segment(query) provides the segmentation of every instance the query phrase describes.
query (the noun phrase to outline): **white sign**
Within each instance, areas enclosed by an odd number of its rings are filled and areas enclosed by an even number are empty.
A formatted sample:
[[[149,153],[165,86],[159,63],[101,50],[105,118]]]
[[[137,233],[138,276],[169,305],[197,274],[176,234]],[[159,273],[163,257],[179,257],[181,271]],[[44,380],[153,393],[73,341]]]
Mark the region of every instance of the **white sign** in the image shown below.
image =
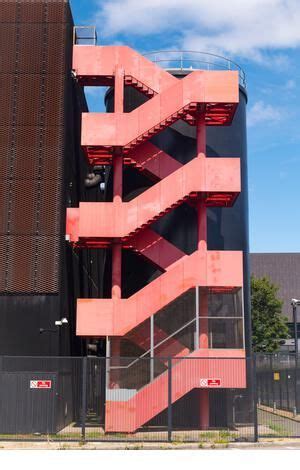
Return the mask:
[[[207,388],[212,388],[221,387],[221,379],[219,378],[201,378],[200,381],[200,387]]]
[[[52,381],[50,380],[31,380],[30,383],[30,388],[33,389],[51,389],[52,387]]]

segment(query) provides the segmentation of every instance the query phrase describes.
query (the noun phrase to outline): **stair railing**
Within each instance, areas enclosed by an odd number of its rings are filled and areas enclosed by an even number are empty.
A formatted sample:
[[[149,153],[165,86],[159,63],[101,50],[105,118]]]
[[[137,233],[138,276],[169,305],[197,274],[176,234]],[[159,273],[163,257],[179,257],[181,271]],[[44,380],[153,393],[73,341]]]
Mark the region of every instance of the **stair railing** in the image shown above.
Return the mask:
[[[160,346],[179,333],[184,329],[192,324],[196,322],[196,318],[193,318],[193,319],[186,323],[174,332],[167,337],[165,338],[154,346],[153,349],[154,350]],[[110,369],[127,369],[131,367],[135,364],[141,359],[145,357],[149,354],[151,353],[152,349],[148,349],[148,350],[128,364],[123,366],[111,366]],[[163,359],[162,356],[161,359]]]

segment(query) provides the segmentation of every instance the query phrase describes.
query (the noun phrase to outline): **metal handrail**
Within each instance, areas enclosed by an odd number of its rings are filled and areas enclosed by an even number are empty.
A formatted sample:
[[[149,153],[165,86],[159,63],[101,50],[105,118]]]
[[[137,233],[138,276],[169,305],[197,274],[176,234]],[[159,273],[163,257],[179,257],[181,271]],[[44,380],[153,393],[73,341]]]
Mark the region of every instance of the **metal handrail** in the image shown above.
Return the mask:
[[[194,318],[182,326],[181,327],[158,343],[151,349],[149,349],[144,353],[140,356],[132,361],[132,362],[125,366],[111,366],[110,369],[126,369],[130,367],[136,363],[141,359],[151,352],[153,348],[153,350],[160,346],[166,342],[171,338],[193,323],[196,322],[196,318]],[[224,316],[220,317],[206,316],[202,316],[198,318],[201,319],[211,319],[209,320],[216,319],[214,320],[221,319],[243,319],[243,316]]]
[[[145,57],[149,58],[152,62],[157,63],[165,63],[170,64],[170,62],[179,62],[180,67],[175,69],[171,68],[167,65],[163,68],[174,70],[188,71],[193,69],[193,67],[184,67],[185,62],[191,63],[206,64],[209,71],[211,65],[216,69],[237,70],[239,73],[240,84],[246,88],[246,75],[243,69],[235,62],[223,56],[207,52],[200,51],[182,50],[161,50],[159,51],[153,51],[143,54]],[[171,54],[179,54],[178,59],[170,58]],[[195,54],[196,58],[187,57],[186,54]],[[206,57],[207,59],[200,60],[198,59],[199,55]],[[212,58],[218,59],[220,62],[214,62]],[[161,59],[158,55],[165,55]],[[221,64],[220,60],[224,62],[226,65]]]
[[[83,25],[81,26],[74,26],[73,29],[73,44],[76,45],[90,45],[95,46],[97,43],[97,33],[96,26],[92,25]],[[92,34],[88,34],[83,36],[77,36],[77,32],[81,30],[92,31]],[[81,44],[76,41],[83,41],[91,41],[91,43],[89,44]]]
[[[196,321],[196,318],[193,318],[193,319],[185,324],[177,330],[167,337],[165,338],[154,346],[153,349],[155,349],[163,344],[178,333],[191,324]],[[139,361],[140,359],[144,357],[151,352],[152,349],[150,349],[148,350],[140,356],[134,360],[129,364],[125,366],[111,366],[110,369],[125,369],[130,367],[135,363]]]

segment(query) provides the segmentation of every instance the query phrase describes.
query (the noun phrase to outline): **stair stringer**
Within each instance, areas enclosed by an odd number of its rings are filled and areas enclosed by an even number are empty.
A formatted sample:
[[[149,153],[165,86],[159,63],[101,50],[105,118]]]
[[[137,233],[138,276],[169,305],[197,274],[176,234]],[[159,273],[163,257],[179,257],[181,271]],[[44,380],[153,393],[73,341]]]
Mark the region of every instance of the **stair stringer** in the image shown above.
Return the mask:
[[[185,395],[194,388],[201,388],[200,383],[200,378],[219,378],[221,384],[220,388],[246,388],[246,363],[243,350],[229,351],[233,357],[228,358],[225,353],[224,357],[213,357],[213,354],[220,355],[220,351],[214,350],[210,350],[210,357],[202,357],[208,351],[196,350],[183,359],[173,359],[173,365],[171,370],[172,384],[172,404]],[[126,401],[106,401],[105,432],[121,432],[132,433],[136,431],[144,424],[168,407],[168,371],[166,371],[136,393],[133,397]],[[122,393],[120,390],[120,399]]]
[[[191,112],[197,110],[198,105],[219,106],[221,109],[213,108],[209,111],[205,108],[205,119],[206,125],[222,125],[231,123],[236,106],[239,100],[238,76],[237,72],[218,72],[195,71],[178,81],[169,88],[129,113],[82,113],[82,124],[81,143],[82,147],[100,147],[104,148],[121,147],[125,153],[132,149]]]
[[[201,193],[207,197],[211,197],[215,194],[228,199],[228,205],[232,204],[240,191],[240,160],[236,158],[205,158],[197,157],[179,168],[131,201],[118,203],[112,202],[86,202],[80,203],[77,215],[75,213],[75,208],[67,209],[67,233],[73,243],[85,238],[102,239],[118,238],[122,239],[133,235],[192,197],[198,197]]]
[[[77,319],[76,334],[80,336],[123,336],[147,319],[154,315],[163,308],[190,289],[197,286],[210,287],[243,287],[243,256],[241,251],[209,251],[199,250],[180,259],[167,271],[127,299],[120,298],[102,299],[77,299]]]

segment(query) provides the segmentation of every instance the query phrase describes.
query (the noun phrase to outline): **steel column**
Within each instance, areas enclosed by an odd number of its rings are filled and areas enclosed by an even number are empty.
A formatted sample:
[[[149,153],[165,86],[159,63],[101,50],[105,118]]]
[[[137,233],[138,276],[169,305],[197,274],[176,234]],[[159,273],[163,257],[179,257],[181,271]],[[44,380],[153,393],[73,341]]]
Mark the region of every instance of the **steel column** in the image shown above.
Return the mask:
[[[208,300],[206,291],[202,290],[199,300],[199,344],[200,348],[206,349],[209,347],[208,336]],[[197,232],[198,234],[197,245],[198,251],[207,251],[207,210],[204,201],[200,199],[197,204]],[[202,159],[206,159],[206,134],[205,115],[203,111],[197,119],[196,127],[197,149],[197,158]],[[200,429],[208,429],[209,425],[209,391],[201,388],[199,391],[200,411],[199,422]]]
[[[153,314],[150,318],[150,360],[150,380],[151,382],[154,378],[154,317]]]
[[[82,394],[81,415],[81,435],[82,441],[85,441],[86,433],[85,434],[86,428],[86,419],[87,399],[87,357],[83,357],[82,360]]]
[[[172,358],[168,358],[168,441],[171,442],[172,440]]]
[[[121,280],[122,258],[122,246],[117,240],[112,246],[112,298],[121,298]],[[121,152],[115,152],[113,159],[113,202],[117,204],[122,203],[123,183],[123,157]],[[117,68],[116,71],[115,78],[114,93],[115,113],[123,113],[124,105],[124,72],[121,68]]]
[[[112,299],[116,298],[120,299],[122,296],[122,245],[119,240],[114,240],[112,244]],[[114,154],[112,159],[113,179],[113,202],[116,204],[122,204],[123,186],[123,156],[121,151],[117,150]],[[123,113],[124,105],[124,71],[118,67],[115,74],[114,93],[114,108],[115,113]],[[113,339],[113,343],[110,352],[113,357],[121,356],[120,345],[120,339]]]

